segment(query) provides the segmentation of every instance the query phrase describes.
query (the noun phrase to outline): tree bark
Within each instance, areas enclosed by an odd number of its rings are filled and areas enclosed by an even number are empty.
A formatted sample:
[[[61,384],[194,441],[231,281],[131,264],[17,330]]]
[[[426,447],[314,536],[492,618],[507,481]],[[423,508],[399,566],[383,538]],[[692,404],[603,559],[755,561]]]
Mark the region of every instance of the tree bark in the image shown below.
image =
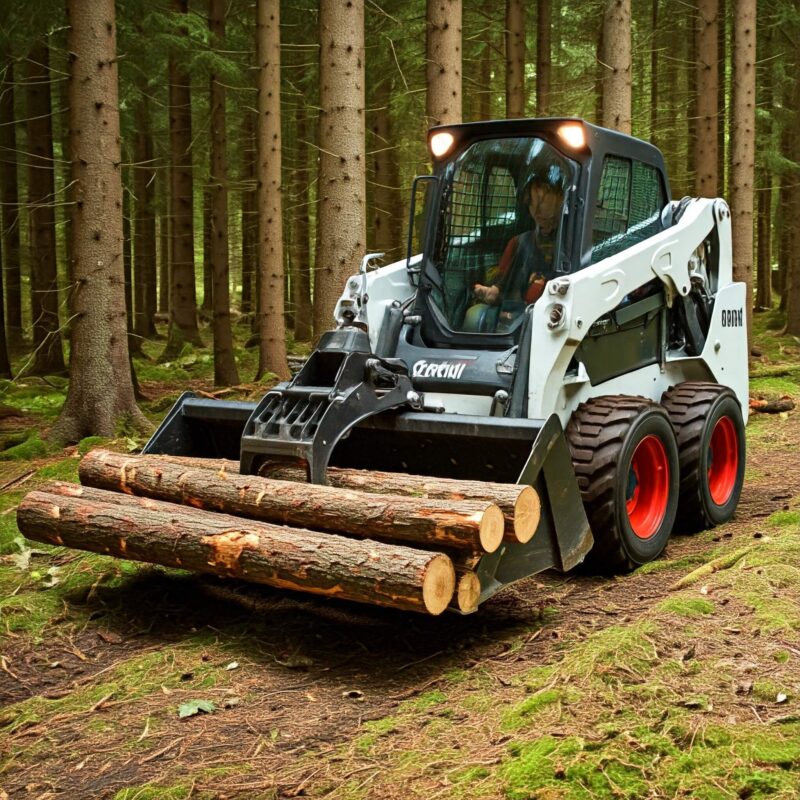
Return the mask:
[[[4,66],[3,80],[0,84],[0,160],[2,169],[0,173],[2,220],[3,279],[5,286],[6,314],[6,327],[9,346],[14,350],[23,344],[20,256],[20,214],[18,172],[18,155],[16,131],[16,116],[14,106],[14,63],[9,59]]]
[[[728,36],[727,31],[727,0],[718,0],[718,80],[717,105],[718,177],[719,197],[727,197],[728,187],[726,172],[728,161],[726,154],[726,143],[728,130],[727,109],[728,94],[727,67]]]
[[[202,268],[203,282],[203,298],[200,308],[200,316],[203,321],[208,321],[213,315],[213,271],[211,249],[212,251],[212,189],[210,185],[205,185],[202,190],[203,222],[202,228],[203,254]]]
[[[170,253],[170,323],[164,359],[177,358],[186,342],[196,345],[202,344],[198,329],[195,279],[193,206],[194,202],[192,153],[191,86],[190,73],[181,65],[182,57],[173,51],[169,56],[168,69],[169,103],[170,112],[169,129],[170,163],[170,218],[171,222]],[[188,14],[188,0],[172,0],[171,5],[177,16]],[[180,31],[188,37],[188,31],[184,26]]]
[[[296,341],[310,341],[313,337],[311,289],[311,253],[309,215],[311,199],[309,188],[308,139],[308,112],[305,103],[300,101],[297,111],[297,126],[295,150],[297,162],[295,172],[295,197],[296,207],[292,215],[294,234],[293,238],[295,270],[292,291],[292,297],[295,309],[294,336]]]
[[[631,71],[631,0],[610,0],[605,9],[603,35],[603,50],[602,65],[604,70],[603,89],[603,126],[629,134],[631,133],[632,82]]]
[[[285,299],[284,292],[282,185],[280,87],[280,0],[257,0],[258,111],[257,136],[258,232],[258,267],[260,274],[258,317],[260,338],[257,380],[271,372],[283,380],[290,377],[286,356],[284,312]]]
[[[525,62],[526,58],[525,23],[525,13],[524,0],[506,0],[505,17],[506,92],[506,118],[521,118],[525,116]]]
[[[315,262],[314,305],[314,335],[318,336],[332,327],[334,307],[348,277],[357,271],[366,249],[366,180],[364,66],[364,0],[322,0],[320,7],[320,94],[318,210],[317,252]]]
[[[699,0],[695,42],[696,68],[696,92],[697,100],[695,122],[694,151],[695,179],[695,196],[713,198],[718,197],[718,151],[717,128],[718,98],[718,0]]]
[[[17,519],[22,534],[37,541],[199,572],[407,610],[439,614],[450,604],[455,588],[454,566],[448,556],[374,541],[363,542],[335,535],[271,525],[214,513],[67,484],[48,484],[45,491],[30,492],[18,506]]]
[[[470,481],[397,473],[330,467],[326,473],[329,486],[341,489],[385,495],[395,495],[455,502],[464,501],[487,501],[498,505],[505,518],[505,540],[527,543],[535,534],[541,515],[540,498],[532,486],[478,481]],[[166,456],[158,456],[160,460],[190,468],[214,470],[222,480],[226,474],[234,475],[239,473],[239,463],[233,460]],[[261,466],[260,476],[275,480],[298,482],[308,486],[305,469],[301,465],[267,462]]]
[[[329,468],[327,475],[329,485],[341,489],[420,497],[453,501],[464,500],[476,501],[487,500],[497,504],[506,518],[506,539],[527,542],[533,537],[540,518],[540,500],[534,488],[527,486],[477,481],[468,481],[395,473],[335,468]],[[260,472],[264,476],[280,480],[305,482],[307,476],[302,468],[267,462]]]
[[[217,386],[235,385],[240,382],[234,354],[230,307],[230,283],[228,225],[228,174],[225,88],[217,75],[211,76],[211,162],[210,166],[211,216],[211,255],[213,283],[212,287],[214,358],[214,381]],[[225,0],[209,0],[209,23],[213,47],[219,51],[225,48]]]
[[[428,126],[448,124],[456,124],[462,122],[462,0],[427,0],[426,18],[427,24],[426,55],[426,114]]]
[[[40,375],[64,372],[65,368],[59,322],[59,299],[57,273],[53,136],[52,129],[49,60],[49,49],[45,40],[41,40],[34,45],[27,58],[28,175],[29,209],[31,256],[31,302],[34,354],[29,373]]]
[[[393,132],[389,105],[391,97],[391,82],[385,78],[377,86],[375,92],[376,107],[372,115],[373,121],[371,127],[373,153],[372,164],[373,168],[372,185],[372,223],[371,227],[374,249],[387,255],[387,262],[393,262],[400,258],[403,250],[402,243],[402,217],[398,207],[399,185],[400,181],[397,160],[397,142]]]
[[[746,287],[745,305],[747,314],[748,354],[752,340],[753,233],[754,168],[755,158],[755,85],[756,5],[755,0],[734,0],[734,70],[731,148],[732,154],[731,173],[732,199],[731,203],[733,244],[733,270],[734,280],[743,282]]]
[[[134,186],[135,208],[134,237],[134,262],[135,308],[134,331],[141,340],[153,337],[156,333],[155,316],[157,309],[157,283],[155,194],[156,176],[149,104],[146,85],[140,87],[140,96],[135,110],[136,130],[134,138]]]
[[[758,168],[757,219],[756,223],[757,243],[757,271],[755,308],[760,309],[771,309],[772,305],[772,205],[773,175],[772,170],[767,163]],[[773,101],[773,70],[770,61],[772,54],[772,29],[768,26],[761,37],[762,52],[757,56],[760,64],[768,63],[760,76],[758,104],[769,111],[761,120],[762,131],[761,137],[769,146],[773,145],[772,117]]]
[[[800,336],[800,231],[798,231],[798,217],[800,213],[800,167],[800,141],[797,132],[800,121],[800,79],[795,68],[791,86],[787,93],[789,101],[788,108],[792,110],[794,119],[793,124],[787,120],[787,139],[788,148],[784,153],[792,162],[792,167],[785,170],[783,179],[785,203],[782,209],[785,240],[784,248],[787,261],[785,266],[784,283],[784,294],[786,298],[786,324],[785,333],[796,337]]]
[[[80,0],[68,0],[70,70],[69,83],[72,177],[73,220],[71,225],[75,288],[69,387],[65,405],[49,436],[58,442],[73,442],[90,435],[113,436],[123,420],[143,430],[150,426],[136,405],[129,361],[122,252],[122,191],[116,38],[114,0],[98,0],[88,5]]]
[[[130,354],[137,354],[141,352],[140,341],[133,335],[134,307],[133,264],[132,231],[131,218],[132,218],[130,189],[125,184],[125,179],[123,175],[123,226],[122,231],[123,253],[123,274],[125,298],[126,326],[128,337],[128,348]],[[69,307],[74,311],[74,307],[71,302]],[[75,150],[74,145],[69,150]],[[130,160],[127,156],[126,163]]]
[[[0,377],[11,379],[12,375],[8,351],[5,321],[5,301],[3,288],[4,278],[0,270]],[[4,249],[2,236],[0,238],[0,264],[2,264],[2,258]]]
[[[170,192],[169,185],[169,180],[162,180],[163,212],[158,220],[159,254],[159,280],[158,303],[158,313],[165,315],[169,315],[170,273],[170,266],[171,226],[169,215],[171,206],[169,196]]]
[[[504,521],[500,507],[487,500],[441,501],[391,495],[368,494],[360,491],[220,472],[173,463],[157,456],[129,456],[96,449],[81,460],[79,475],[84,485],[143,496],[285,525],[305,527],[369,538],[404,541],[491,552],[500,546],[503,536]]]
[[[253,295],[257,262],[257,193],[255,173],[255,121],[253,113],[247,108],[243,109],[244,123],[242,127],[241,151],[242,159],[241,166],[242,186],[241,209],[242,244],[242,275],[241,310],[243,314],[250,314],[254,309]]]
[[[551,74],[552,69],[551,44],[551,29],[552,23],[551,0],[538,0],[537,37],[536,70],[536,117],[546,117],[550,115]]]
[[[492,111],[492,47],[491,43],[487,42],[482,47],[480,59],[480,85],[479,90],[480,94],[478,104],[478,119],[481,121],[488,121],[493,118]]]

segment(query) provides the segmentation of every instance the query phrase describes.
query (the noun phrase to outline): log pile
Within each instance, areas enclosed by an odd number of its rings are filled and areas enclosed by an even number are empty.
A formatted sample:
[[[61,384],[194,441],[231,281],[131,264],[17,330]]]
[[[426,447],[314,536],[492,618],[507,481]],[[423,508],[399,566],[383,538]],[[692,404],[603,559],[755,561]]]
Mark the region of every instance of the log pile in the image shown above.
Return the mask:
[[[54,482],[26,496],[18,510],[18,525],[25,536],[38,541],[280,587],[437,615],[449,606],[466,613],[476,610],[482,586],[474,570],[482,555],[497,550],[504,540],[528,542],[535,532],[540,512],[538,494],[530,487],[437,479],[351,470],[329,470],[329,487],[297,482],[305,477],[300,469],[270,466],[261,476],[239,475],[237,463],[161,456],[131,456],[96,449],[83,458],[78,471],[83,486]]]

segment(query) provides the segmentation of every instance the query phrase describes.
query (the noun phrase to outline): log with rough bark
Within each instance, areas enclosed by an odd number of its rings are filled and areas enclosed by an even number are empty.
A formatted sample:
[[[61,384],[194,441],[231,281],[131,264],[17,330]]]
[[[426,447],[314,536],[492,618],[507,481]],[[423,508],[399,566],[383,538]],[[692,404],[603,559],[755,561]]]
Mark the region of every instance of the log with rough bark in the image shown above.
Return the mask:
[[[455,571],[447,555],[373,541],[359,541],[340,536],[278,526],[159,501],[64,483],[55,482],[28,494],[18,506],[17,521],[22,534],[37,541],[125,558],[345,599],[439,615],[451,601],[455,587]]]
[[[372,494],[327,486],[313,485],[197,468],[170,461],[155,455],[131,456],[98,449],[86,454],[79,467],[80,480],[84,485],[159,499],[276,523],[378,539],[494,552],[503,540],[504,520],[501,510],[488,500],[447,501]]]
[[[339,488],[453,501],[466,500],[490,500],[498,505],[506,518],[506,539],[526,543],[533,537],[540,519],[540,499],[534,487],[512,484],[462,480],[388,472],[337,468],[329,468],[327,475],[330,485]],[[275,479],[301,481],[306,479],[305,472],[302,467],[268,462],[262,467],[261,474]]]
[[[489,500],[499,506],[506,520],[504,538],[508,541],[526,543],[534,536],[540,519],[541,511],[540,497],[533,487],[525,485],[452,479],[406,474],[331,467],[327,472],[328,483],[333,487],[380,494],[418,497],[442,500]],[[225,459],[206,459],[176,456],[158,456],[168,462],[234,474],[239,473],[239,462]],[[301,464],[266,462],[261,469],[261,475],[273,479],[300,482],[306,482],[306,472]]]

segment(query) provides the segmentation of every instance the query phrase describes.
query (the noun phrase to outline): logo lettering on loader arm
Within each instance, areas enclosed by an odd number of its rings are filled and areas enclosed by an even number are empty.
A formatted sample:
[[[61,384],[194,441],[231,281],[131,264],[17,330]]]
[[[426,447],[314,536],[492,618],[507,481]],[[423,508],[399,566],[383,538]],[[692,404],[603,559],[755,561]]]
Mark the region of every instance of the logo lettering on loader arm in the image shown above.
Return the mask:
[[[722,327],[743,327],[744,321],[743,323],[744,318],[743,309],[721,309],[721,319]]]
[[[451,361],[429,362],[423,359],[415,363],[412,372],[412,378],[435,378],[452,380],[456,380],[460,379],[468,363],[465,361]]]

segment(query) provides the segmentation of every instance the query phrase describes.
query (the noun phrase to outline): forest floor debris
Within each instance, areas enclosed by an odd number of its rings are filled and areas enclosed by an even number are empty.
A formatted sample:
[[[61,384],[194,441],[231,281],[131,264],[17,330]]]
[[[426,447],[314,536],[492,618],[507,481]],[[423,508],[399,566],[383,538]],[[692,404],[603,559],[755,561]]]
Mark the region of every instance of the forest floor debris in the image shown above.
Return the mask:
[[[32,547],[16,533],[13,512],[23,493],[48,479],[75,480],[80,447],[0,466],[0,619],[0,786],[9,798],[264,798],[496,798],[795,797],[800,777],[800,635],[800,416],[795,412],[754,417],[748,427],[748,467],[744,495],[734,522],[691,537],[674,537],[663,558],[628,575],[611,579],[584,574],[535,576],[500,593],[472,616],[424,617],[223,582],[61,549]],[[778,372],[774,341],[769,340],[754,392],[769,400],[787,394],[800,399],[800,385]],[[0,421],[27,435],[53,417],[47,402]],[[154,406],[177,385],[147,385]],[[123,432],[111,445],[123,451],[136,446]],[[180,709],[189,705],[202,712],[181,718]],[[797,359],[797,349],[779,357]]]

